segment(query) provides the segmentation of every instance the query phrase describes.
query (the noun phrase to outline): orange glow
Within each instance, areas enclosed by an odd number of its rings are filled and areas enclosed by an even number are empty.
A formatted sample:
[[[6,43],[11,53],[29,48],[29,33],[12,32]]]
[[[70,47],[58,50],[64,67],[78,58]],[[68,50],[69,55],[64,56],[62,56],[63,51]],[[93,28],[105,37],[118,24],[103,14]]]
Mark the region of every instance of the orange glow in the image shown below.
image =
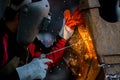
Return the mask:
[[[88,27],[89,26],[79,26],[79,29],[78,29],[81,36],[86,45],[89,52],[89,54],[88,52],[85,56],[85,59],[89,59],[87,58],[93,59],[91,58],[97,59],[95,51],[93,44],[92,39],[89,32]]]

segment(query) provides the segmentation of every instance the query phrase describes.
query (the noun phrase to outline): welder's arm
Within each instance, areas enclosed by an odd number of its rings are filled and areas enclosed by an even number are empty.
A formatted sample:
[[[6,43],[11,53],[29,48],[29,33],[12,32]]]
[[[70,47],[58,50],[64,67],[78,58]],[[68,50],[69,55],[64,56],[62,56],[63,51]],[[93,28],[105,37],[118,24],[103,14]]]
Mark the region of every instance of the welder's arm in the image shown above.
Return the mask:
[[[52,49],[51,53],[46,56],[48,58],[53,60],[53,64],[56,64],[62,57],[64,53],[64,50],[66,42],[72,35],[76,26],[78,25],[78,26],[83,24],[84,22],[82,18],[81,20],[82,16],[82,15],[79,8],[78,8],[72,13],[71,14],[70,10],[65,10],[64,15],[63,25],[61,31],[60,29],[59,35],[61,38],[62,39],[58,40],[56,44]]]
[[[59,60],[60,62],[60,60],[62,57],[64,53],[65,43],[66,45],[66,40],[62,38],[59,36],[57,43],[55,45],[52,49],[50,53],[45,56],[53,61],[52,65],[51,63],[48,63],[49,67],[54,66]]]

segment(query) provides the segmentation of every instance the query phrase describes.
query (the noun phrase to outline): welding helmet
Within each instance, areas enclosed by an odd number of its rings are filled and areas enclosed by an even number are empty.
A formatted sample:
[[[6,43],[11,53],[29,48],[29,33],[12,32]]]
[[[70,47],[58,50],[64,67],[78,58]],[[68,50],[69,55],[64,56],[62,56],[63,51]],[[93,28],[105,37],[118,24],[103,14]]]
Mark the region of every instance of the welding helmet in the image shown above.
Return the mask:
[[[19,22],[17,34],[17,42],[20,43],[24,44],[28,44],[34,41],[34,40],[36,36],[39,31],[39,29],[43,26],[39,26],[41,25],[42,22],[43,24],[43,20],[49,16],[49,12],[50,8],[49,3],[47,0],[40,0],[40,1],[29,3],[25,5],[20,9],[20,13]]]

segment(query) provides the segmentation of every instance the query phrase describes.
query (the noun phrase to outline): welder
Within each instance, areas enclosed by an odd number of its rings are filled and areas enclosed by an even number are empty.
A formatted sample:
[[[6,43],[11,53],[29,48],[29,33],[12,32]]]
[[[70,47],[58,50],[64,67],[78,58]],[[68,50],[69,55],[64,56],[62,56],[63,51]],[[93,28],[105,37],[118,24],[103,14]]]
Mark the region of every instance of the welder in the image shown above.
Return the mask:
[[[36,50],[36,46],[34,43],[34,41],[41,27],[42,26],[40,26],[44,19],[51,15],[49,15],[49,13],[50,8],[49,3],[47,0],[8,0],[7,3],[4,14],[1,20],[0,21],[0,80],[10,80],[8,79],[17,80],[26,80],[41,79],[41,80],[45,78],[46,74],[48,68],[54,65],[62,58],[64,51],[64,50],[57,52],[45,55],[45,57],[43,58],[39,57],[41,56],[41,52],[38,50]],[[78,9],[73,13],[72,18],[69,10],[65,11],[65,18],[63,23],[63,27],[60,32],[59,35],[59,37],[55,45],[51,50],[51,52],[53,52],[61,48],[64,48],[67,40],[71,37],[74,31],[75,26],[81,24],[81,22],[79,22],[80,18],[73,19],[74,16],[79,16],[79,11]]]

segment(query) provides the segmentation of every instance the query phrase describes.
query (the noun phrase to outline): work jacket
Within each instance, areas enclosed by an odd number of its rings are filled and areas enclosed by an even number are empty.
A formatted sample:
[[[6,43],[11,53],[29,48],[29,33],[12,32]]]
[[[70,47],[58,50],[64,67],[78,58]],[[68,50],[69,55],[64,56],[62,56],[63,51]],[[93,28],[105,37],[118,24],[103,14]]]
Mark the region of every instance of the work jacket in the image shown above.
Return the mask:
[[[12,33],[7,27],[5,24],[5,23],[2,19],[0,22],[0,80],[19,80],[19,77],[16,70],[16,67],[22,66],[28,63],[34,58],[38,58],[42,55],[40,54],[44,54],[46,55],[45,57],[50,59],[53,60],[53,63],[48,63],[49,68],[53,66],[62,58],[64,51],[63,47],[64,49],[66,42],[63,38],[62,38],[58,36],[56,41],[53,46],[49,48],[45,48],[44,45],[42,45],[40,41],[36,38],[34,42],[29,44],[30,45],[25,46],[17,43],[16,38],[16,33]]]

